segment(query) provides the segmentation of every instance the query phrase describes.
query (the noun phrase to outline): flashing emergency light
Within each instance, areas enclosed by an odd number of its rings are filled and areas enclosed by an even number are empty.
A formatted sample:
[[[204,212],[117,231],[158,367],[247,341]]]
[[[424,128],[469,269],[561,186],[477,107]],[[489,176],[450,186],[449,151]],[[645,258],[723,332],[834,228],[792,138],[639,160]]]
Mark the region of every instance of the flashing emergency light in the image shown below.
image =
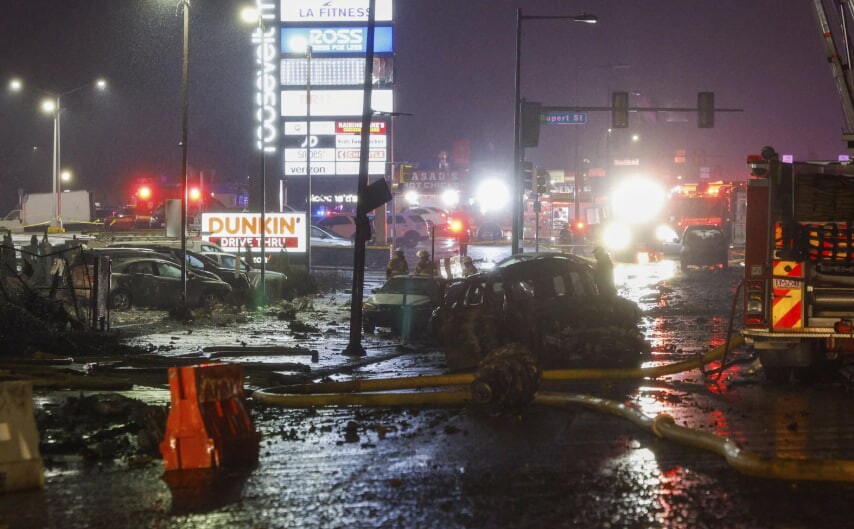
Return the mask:
[[[584,229],[586,225],[583,221],[579,221],[575,223],[575,228],[579,231],[585,230]]]
[[[460,234],[464,228],[464,224],[462,220],[455,218],[448,220],[448,227],[449,231],[455,234]]]
[[[152,195],[152,191],[149,186],[143,185],[138,188],[137,193],[137,197],[142,200],[146,200],[150,199]]]
[[[198,201],[201,197],[201,192],[199,188],[195,187],[189,189],[189,199],[192,201]]]

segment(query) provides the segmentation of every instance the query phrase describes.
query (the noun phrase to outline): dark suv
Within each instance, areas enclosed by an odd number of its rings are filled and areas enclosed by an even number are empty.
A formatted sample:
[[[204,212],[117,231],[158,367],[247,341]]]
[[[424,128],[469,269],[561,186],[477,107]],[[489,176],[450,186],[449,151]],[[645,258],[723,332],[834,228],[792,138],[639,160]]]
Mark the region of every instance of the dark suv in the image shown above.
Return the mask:
[[[443,302],[434,312],[431,323],[434,334],[443,344],[449,368],[456,370],[473,368],[492,351],[502,345],[513,342],[523,344],[536,354],[541,366],[546,368],[636,365],[648,346],[637,326],[642,313],[636,304],[621,297],[600,295],[594,281],[592,261],[579,256],[558,254],[539,255],[525,254],[505,260],[493,270],[448,283]]]

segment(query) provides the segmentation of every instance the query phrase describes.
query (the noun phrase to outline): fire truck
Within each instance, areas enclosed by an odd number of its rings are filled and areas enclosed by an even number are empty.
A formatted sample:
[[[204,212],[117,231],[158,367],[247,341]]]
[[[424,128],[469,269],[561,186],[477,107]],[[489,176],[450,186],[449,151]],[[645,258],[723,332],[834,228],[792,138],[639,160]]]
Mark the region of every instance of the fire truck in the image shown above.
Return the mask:
[[[835,366],[854,357],[854,205],[854,165],[850,162],[783,162],[772,147],[764,147],[761,155],[752,155],[747,160],[754,179],[748,181],[742,334],[758,353],[768,379],[784,380],[822,368]],[[843,136],[850,148],[854,145],[854,80],[846,74],[850,67],[841,63],[841,57],[851,57],[847,38],[835,38],[821,1],[815,1],[814,6],[827,57],[840,95],[848,130]],[[839,2],[840,16],[851,19],[850,5],[847,17],[844,2]],[[846,48],[844,53],[837,52],[836,41]]]
[[[755,347],[768,379],[785,379],[854,352],[854,213],[854,165],[846,163],[781,163],[772,148],[765,148],[762,156],[751,156],[748,161],[754,175],[762,178],[749,181],[748,196],[743,319],[743,336]]]
[[[735,220],[738,191],[743,189],[743,183],[719,181],[710,182],[686,183],[674,187],[670,192],[667,205],[667,216],[675,232],[681,234],[687,226],[704,224],[719,226],[729,239],[733,238],[733,224]]]

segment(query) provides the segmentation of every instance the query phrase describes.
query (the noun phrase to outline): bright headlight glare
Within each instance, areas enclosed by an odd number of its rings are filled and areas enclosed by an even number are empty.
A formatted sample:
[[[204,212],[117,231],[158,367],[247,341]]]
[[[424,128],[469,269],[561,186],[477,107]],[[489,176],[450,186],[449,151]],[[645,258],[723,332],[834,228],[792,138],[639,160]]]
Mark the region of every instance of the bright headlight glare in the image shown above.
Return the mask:
[[[442,204],[447,208],[455,208],[459,203],[460,197],[458,191],[453,189],[448,189],[443,192],[441,196]]]
[[[481,212],[485,213],[491,211],[500,211],[506,206],[509,201],[510,195],[507,187],[504,182],[497,179],[486,179],[477,187],[476,198],[480,206]]]
[[[602,243],[608,248],[614,250],[621,250],[626,248],[631,242],[632,237],[631,232],[628,227],[622,224],[613,223],[615,224],[609,224],[604,230],[602,236]]]
[[[670,226],[662,225],[657,228],[655,233],[656,239],[663,242],[668,241],[673,241],[679,239],[678,234]]]
[[[666,202],[666,192],[663,186],[656,182],[645,178],[637,178],[624,181],[614,189],[611,199],[611,203],[614,216],[621,221],[635,223],[643,223],[654,219],[662,210]]]

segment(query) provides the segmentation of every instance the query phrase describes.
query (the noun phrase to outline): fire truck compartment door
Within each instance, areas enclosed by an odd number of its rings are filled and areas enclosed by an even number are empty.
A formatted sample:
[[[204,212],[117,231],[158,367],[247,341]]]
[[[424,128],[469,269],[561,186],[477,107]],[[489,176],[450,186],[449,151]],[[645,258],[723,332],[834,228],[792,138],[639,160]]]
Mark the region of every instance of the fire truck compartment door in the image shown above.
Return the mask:
[[[803,329],[804,325],[804,263],[792,261],[774,261],[772,279],[773,284],[772,315],[772,329],[778,331]]]

